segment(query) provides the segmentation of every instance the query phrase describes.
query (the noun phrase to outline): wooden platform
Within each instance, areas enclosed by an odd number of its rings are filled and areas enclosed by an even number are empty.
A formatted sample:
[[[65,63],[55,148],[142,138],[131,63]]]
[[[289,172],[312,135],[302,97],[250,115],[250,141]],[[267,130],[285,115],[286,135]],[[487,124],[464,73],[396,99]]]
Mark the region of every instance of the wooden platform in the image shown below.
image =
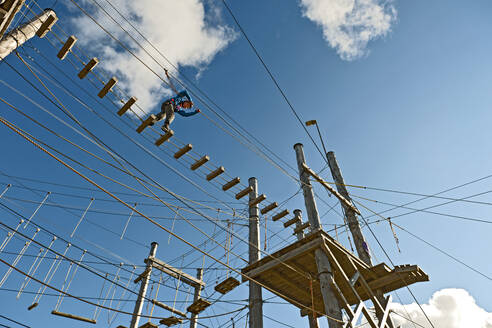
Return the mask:
[[[211,305],[211,302],[201,298],[200,298],[192,304],[187,308],[187,311],[194,314],[197,314],[203,311],[209,306]]]
[[[351,278],[359,272],[373,291],[381,290],[383,294],[417,282],[429,280],[428,276],[416,265],[410,265],[398,266],[392,269],[383,263],[370,267],[350,252],[339,243],[323,231],[317,231],[271,255],[275,258],[267,257],[242,269],[242,274],[255,279],[278,292],[278,296],[290,301],[282,296],[284,295],[312,309],[310,281],[312,281],[312,290],[314,298],[314,309],[321,313],[325,313],[319,282],[317,278],[318,274],[314,255],[315,249],[320,249],[326,253],[325,247],[333,254],[347,276]],[[349,304],[354,305],[359,303],[350,286],[333,263],[331,263],[335,281]],[[353,285],[362,300],[367,300],[371,297],[358,279]],[[243,281],[248,280],[243,276]]]
[[[241,284],[240,283],[236,278],[230,277],[228,278],[217,285],[214,288],[216,291],[222,294],[226,294],[227,293]]]

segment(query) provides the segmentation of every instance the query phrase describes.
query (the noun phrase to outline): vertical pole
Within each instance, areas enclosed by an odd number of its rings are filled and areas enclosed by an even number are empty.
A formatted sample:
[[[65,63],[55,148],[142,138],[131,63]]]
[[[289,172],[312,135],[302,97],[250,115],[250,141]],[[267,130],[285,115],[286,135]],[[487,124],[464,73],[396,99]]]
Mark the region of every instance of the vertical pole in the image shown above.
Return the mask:
[[[260,259],[260,239],[259,216],[259,205],[257,204],[249,207],[249,264],[252,264]],[[263,313],[262,309],[263,303],[261,286],[251,281],[249,283],[249,328],[263,328]],[[257,178],[251,177],[248,181],[253,190],[249,194],[249,201],[256,199],[258,195],[258,189]]]
[[[320,284],[321,292],[325,307],[325,311],[327,315],[338,320],[342,321],[342,315],[340,306],[330,284],[333,280],[332,270],[327,255],[319,248],[315,250],[315,256]],[[319,214],[318,213],[313,190],[310,182],[308,173],[304,171],[303,166],[305,163],[305,158],[302,144],[298,143],[294,145],[294,147],[296,153],[297,163],[305,201],[307,215],[312,231],[316,231],[321,229]],[[328,323],[330,328],[341,328],[342,324],[339,322],[328,318]]]
[[[369,266],[372,266],[372,261],[368,246],[363,234],[358,220],[355,213],[352,209],[347,207],[342,204],[348,224],[350,230],[354,241],[359,258]],[[331,151],[326,154],[332,176],[336,185],[338,191],[343,197],[349,201],[351,201],[351,199],[346,188],[342,174],[333,151]],[[382,304],[385,304],[385,299],[383,294],[379,289],[376,293],[378,301]],[[376,316],[380,321],[384,314],[377,310]],[[390,328],[394,327],[392,320],[388,317],[387,323]]]
[[[144,272],[146,272],[145,277],[142,278],[138,297],[135,306],[131,321],[130,328],[138,328],[140,317],[141,312],[143,307],[147,289],[151,273],[152,267],[152,261],[149,259],[155,257],[158,244],[157,242],[151,242],[151,248],[148,259],[146,261],[146,267]]]
[[[3,37],[0,41],[0,61],[3,59],[13,51],[27,41],[35,36],[37,32],[45,20],[50,16],[56,16],[55,12],[50,9],[46,9],[42,14],[36,17],[32,20],[21,26],[13,30]]]
[[[367,243],[362,233],[359,222],[354,211],[347,207],[342,204],[348,224],[350,230],[353,237],[357,252],[360,259],[368,265],[372,267],[372,262]],[[336,184],[337,190],[343,197],[349,201],[351,201],[350,197],[345,186],[343,177],[340,169],[337,162],[334,152],[331,151],[326,154],[332,176]]]
[[[309,315],[308,313],[309,327],[312,328],[319,328],[318,321],[317,317],[313,314],[315,313],[310,313]],[[302,212],[300,209],[296,209],[293,211],[294,213],[295,218],[297,218],[296,224],[296,228],[299,228],[302,224]],[[297,239],[300,240],[304,238],[304,232],[300,229],[296,234]]]
[[[195,328],[197,327],[197,323],[198,315],[194,313],[192,313],[190,319],[190,328]],[[195,287],[194,300],[195,303],[200,297],[201,291],[202,288],[201,285],[199,285]],[[202,280],[203,274],[203,270],[202,268],[198,268],[197,271],[197,276],[196,274],[197,279]]]

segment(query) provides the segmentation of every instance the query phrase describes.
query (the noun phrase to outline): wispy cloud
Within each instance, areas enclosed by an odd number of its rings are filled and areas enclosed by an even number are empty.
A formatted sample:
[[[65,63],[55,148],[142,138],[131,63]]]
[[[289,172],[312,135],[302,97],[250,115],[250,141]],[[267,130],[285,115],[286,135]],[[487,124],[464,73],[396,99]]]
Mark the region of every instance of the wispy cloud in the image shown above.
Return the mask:
[[[365,54],[368,42],[376,38],[384,36],[391,30],[391,26],[396,18],[396,10],[392,4],[392,0],[300,0],[303,15],[320,26],[322,28],[324,37],[331,47],[335,48],[340,57],[345,60],[353,60],[359,58]]]
[[[196,68],[198,72],[202,70],[212,61],[216,54],[225,48],[236,36],[235,32],[229,27],[219,22],[220,10],[211,3],[205,0],[109,0],[113,6],[123,13],[140,32],[175,65],[192,67]],[[104,69],[116,75],[120,81],[119,85],[123,86],[130,94],[137,97],[140,105],[148,111],[170,93],[160,79],[147,69],[130,54],[122,49],[85,15],[80,15],[73,20],[81,41],[90,46],[91,50],[98,56]],[[91,14],[116,37],[130,46],[132,51],[155,71],[163,75],[163,71],[144,50],[140,48],[113,22],[92,1],[85,0],[84,5],[90,8]],[[151,55],[171,71],[169,64],[125,22],[108,4],[105,0],[96,0],[103,7],[128,31],[140,42]]]
[[[475,300],[465,289],[443,289],[433,294],[428,303],[421,305],[435,327],[436,328],[492,328],[492,313],[487,311],[476,304]],[[431,326],[426,319],[417,304],[413,303],[405,306],[395,303],[391,305],[396,312],[406,317],[410,316],[411,320],[426,328]],[[393,316],[396,326],[401,325],[402,328],[414,328],[414,324],[398,316]]]

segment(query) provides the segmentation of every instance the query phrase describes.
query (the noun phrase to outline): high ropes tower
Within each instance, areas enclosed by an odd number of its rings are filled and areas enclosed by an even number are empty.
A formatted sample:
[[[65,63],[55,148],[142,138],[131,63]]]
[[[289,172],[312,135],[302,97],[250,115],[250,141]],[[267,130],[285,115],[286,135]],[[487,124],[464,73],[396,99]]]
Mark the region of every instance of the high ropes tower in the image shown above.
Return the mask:
[[[15,88],[11,90],[52,116],[111,159],[107,160],[39,122],[2,97],[1,125],[90,185],[84,192],[66,191],[67,186],[55,181],[42,188],[38,187],[41,182],[3,175],[6,183],[0,194],[1,209],[17,220],[15,225],[0,219],[3,236],[0,247],[0,259],[4,272],[0,284],[17,279],[17,299],[34,285],[34,298],[25,311],[39,311],[41,297],[56,295],[56,303],[50,313],[57,316],[90,324],[137,328],[182,325],[212,327],[233,327],[240,318],[252,328],[261,328],[269,314],[265,313],[263,292],[267,291],[299,309],[299,315],[307,316],[306,325],[317,327],[321,318],[331,327],[358,327],[363,321],[374,328],[395,328],[390,313],[391,296],[386,294],[418,282],[429,281],[429,276],[416,264],[374,263],[359,222],[360,212],[348,193],[335,156],[332,152],[325,153],[335,188],[307,164],[302,144],[293,145],[297,166],[296,174],[289,176],[301,187],[305,209],[286,209],[287,201],[269,201],[267,195],[259,193],[258,180],[253,177],[242,179],[211,156],[196,149],[190,140],[183,141],[172,129],[162,134],[154,125],[155,115],[146,116],[139,104],[137,95],[128,95],[118,85],[119,78],[98,69],[99,59],[88,55],[78,44],[78,35],[67,35],[61,27],[57,29],[57,14],[51,9],[42,10],[35,0],[26,5],[22,0],[0,0],[0,60],[14,55],[36,86],[65,116],[60,118]],[[101,119],[123,140],[133,145],[207,195],[212,196],[187,176],[190,174],[230,197],[230,203],[213,197],[214,204],[185,197],[169,189],[106,143],[65,104],[65,97],[71,97],[89,113]],[[104,231],[149,251],[142,263],[112,262],[107,257],[108,250],[93,251],[80,246],[83,227],[104,228],[90,218],[95,214],[122,217],[123,227]],[[6,110],[15,111],[48,133],[68,143],[95,161],[138,184],[142,189],[138,190],[58,150],[3,116]],[[317,183],[338,201],[356,249],[356,255],[322,227],[312,182]],[[18,51],[32,38],[41,38],[56,49],[56,57],[46,59],[69,62],[72,70],[57,68],[56,63],[49,70],[35,65],[35,60]],[[39,218],[46,207],[57,207],[75,218],[67,236],[48,228]],[[280,232],[292,227],[295,241],[283,239],[281,247],[271,254],[260,246],[263,233],[271,232],[272,226],[266,227],[268,217]],[[129,233],[138,218],[138,222],[163,232],[170,238],[159,246],[154,240],[136,241]],[[190,251],[173,259],[165,249],[171,239],[187,246]],[[227,298],[243,283],[248,283],[248,301],[242,304]],[[201,243],[185,235],[176,227],[185,222],[204,239]],[[23,5],[31,20],[7,30]],[[57,82],[56,75],[62,75],[73,81],[83,95],[74,94],[69,86]],[[100,114],[99,109],[103,109],[129,128],[125,131]],[[127,190],[127,194],[110,190],[102,185],[109,180]],[[28,203],[34,210],[24,215],[10,204]],[[166,155],[187,169],[185,175],[161,158]],[[159,217],[150,213],[152,205],[170,212],[169,217]],[[145,65],[126,45],[108,32],[114,41]],[[65,92],[64,96],[56,95],[47,84],[48,80]],[[80,282],[95,278],[100,285],[76,286]],[[40,196],[40,200],[25,199],[28,190]],[[71,1],[76,7],[98,24],[76,1]],[[67,298],[80,305],[62,307]],[[90,289],[98,289],[94,298],[85,297]],[[66,197],[66,203],[52,200],[54,195]],[[102,311],[108,312],[108,323],[102,321]],[[101,108],[94,108],[85,98],[100,104]],[[51,55],[35,51],[35,56],[44,58]],[[111,108],[101,101],[110,98]],[[164,301],[159,295],[159,291],[169,297]],[[204,230],[204,223],[215,230]],[[236,244],[240,243],[247,248],[240,250]],[[154,72],[165,83],[160,72]],[[265,227],[259,225],[263,216]]]

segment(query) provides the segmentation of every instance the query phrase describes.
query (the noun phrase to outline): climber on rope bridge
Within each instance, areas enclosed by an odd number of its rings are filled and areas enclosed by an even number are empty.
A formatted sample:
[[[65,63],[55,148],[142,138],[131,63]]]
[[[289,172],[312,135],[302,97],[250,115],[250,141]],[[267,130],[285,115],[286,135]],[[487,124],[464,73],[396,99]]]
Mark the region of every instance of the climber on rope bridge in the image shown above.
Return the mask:
[[[175,94],[174,96],[168,99],[162,103],[161,108],[161,112],[156,115],[156,120],[151,125],[160,120],[165,119],[162,129],[165,133],[169,131],[169,126],[173,121],[175,117],[175,113],[185,117],[192,116],[200,112],[200,110],[196,109],[193,111],[186,111],[182,109],[189,109],[193,108],[193,102],[190,96],[186,90],[183,90],[179,92],[176,89],[169,75],[167,70],[165,70],[166,75],[169,81],[169,85]]]

